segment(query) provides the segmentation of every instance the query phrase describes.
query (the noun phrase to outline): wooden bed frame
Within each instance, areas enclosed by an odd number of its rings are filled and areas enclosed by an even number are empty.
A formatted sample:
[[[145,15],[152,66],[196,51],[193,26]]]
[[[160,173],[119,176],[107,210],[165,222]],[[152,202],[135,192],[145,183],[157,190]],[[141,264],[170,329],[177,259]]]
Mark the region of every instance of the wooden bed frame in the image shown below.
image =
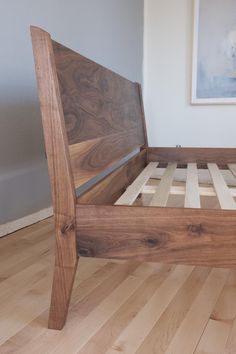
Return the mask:
[[[205,266],[230,267],[236,265],[236,194],[235,183],[229,187],[224,179],[222,169],[231,174],[231,181],[236,175],[236,149],[200,148],[152,148],[148,146],[141,90],[140,84],[131,82],[52,40],[48,33],[37,27],[31,27],[32,40],[45,140],[52,194],[55,219],[56,243],[55,266],[49,320],[49,328],[60,329],[64,327],[79,256],[84,257],[98,257],[116,259],[137,259],[141,261],[152,261]],[[209,171],[213,186],[199,186],[198,169]],[[205,197],[218,199],[220,208],[211,209],[201,208],[202,201]],[[183,207],[170,207],[169,200],[172,193],[182,196]],[[186,172],[186,183],[179,185],[175,184],[175,172]],[[164,172],[158,181],[158,171]],[[85,190],[81,194],[81,185]]]

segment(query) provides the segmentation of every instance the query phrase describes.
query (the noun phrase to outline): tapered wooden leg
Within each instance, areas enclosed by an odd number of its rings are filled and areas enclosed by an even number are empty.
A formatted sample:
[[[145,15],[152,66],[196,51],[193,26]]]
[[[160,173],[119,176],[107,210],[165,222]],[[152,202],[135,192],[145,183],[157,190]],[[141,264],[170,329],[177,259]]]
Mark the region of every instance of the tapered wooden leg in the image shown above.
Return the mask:
[[[49,316],[48,328],[52,329],[56,329],[58,330],[62,329],[65,323],[67,316],[71,295],[75,276],[77,267],[78,258],[74,265],[69,267],[65,266],[55,265],[53,282],[51,298],[51,302]]]
[[[78,262],[78,259],[76,247],[76,242],[75,223],[66,217],[56,215],[56,225],[55,229],[56,235],[55,264],[51,297],[48,326],[51,329],[55,329],[59,330],[62,329],[65,323],[68,311],[72,290]]]

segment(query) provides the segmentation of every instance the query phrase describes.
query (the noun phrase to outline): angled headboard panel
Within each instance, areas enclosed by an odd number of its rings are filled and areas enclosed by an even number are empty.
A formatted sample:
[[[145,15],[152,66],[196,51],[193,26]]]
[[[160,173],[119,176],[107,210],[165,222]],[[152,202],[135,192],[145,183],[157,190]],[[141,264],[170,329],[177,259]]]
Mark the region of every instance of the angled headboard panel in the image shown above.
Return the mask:
[[[69,147],[69,151],[75,186],[79,187],[136,149],[146,144],[145,128],[145,124],[143,115],[141,94],[139,84],[130,81],[52,40],[53,51],[61,96],[62,107],[64,114],[65,124]]]

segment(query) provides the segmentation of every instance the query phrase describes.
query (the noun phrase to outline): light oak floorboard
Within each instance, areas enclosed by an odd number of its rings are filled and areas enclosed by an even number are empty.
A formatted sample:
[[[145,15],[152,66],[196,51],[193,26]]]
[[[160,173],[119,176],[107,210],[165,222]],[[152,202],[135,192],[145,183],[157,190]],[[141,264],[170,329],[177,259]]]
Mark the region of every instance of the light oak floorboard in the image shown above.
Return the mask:
[[[175,295],[179,289],[190,275],[194,267],[181,266],[177,266],[175,270],[170,275],[155,292],[149,301],[142,309],[136,317],[130,323],[120,336],[112,346],[106,353],[112,354],[118,351],[129,354],[135,353],[139,346],[153,327],[161,315]]]
[[[139,287],[154,270],[156,265],[146,264],[142,264],[135,272],[127,276],[124,281],[95,308],[84,318],[83,322],[76,320],[73,326],[74,332],[69,331],[65,332],[57,342],[56,348],[51,353],[63,354],[68,351],[72,353],[78,352],[106,322],[127,300]],[[68,343],[65,343],[64,338],[68,338]]]
[[[27,345],[22,352],[22,354],[26,351],[42,353],[52,352],[60,341],[63,343],[63,338],[68,336],[67,332],[73,334],[77,338],[76,326],[80,325],[83,320],[88,316],[90,312],[94,309],[112,292],[114,287],[119,286],[129,273],[135,271],[138,265],[138,262],[127,263],[114,268],[108,273],[106,271],[106,266],[98,271],[93,279],[93,276],[85,280],[79,287],[79,291],[77,295],[73,296],[77,289],[75,286],[72,296],[72,305],[70,309],[67,324],[63,331],[48,331],[45,325],[40,336]]]
[[[54,258],[53,220],[49,219],[0,239],[1,267],[6,271],[1,273],[0,294],[0,354],[14,353],[25,354],[73,353],[88,354],[116,353],[159,354],[163,353],[186,354],[194,353],[199,354],[236,354],[236,270],[214,269],[201,267],[173,266],[149,263],[115,261],[92,259],[80,259],[76,276],[68,318],[65,328],[61,331],[47,330],[47,324]]]
[[[177,331],[185,317],[191,306],[196,297],[204,284],[210,272],[210,268],[204,267],[195,267],[192,273],[173,299],[153,328],[146,337],[137,351],[136,354],[141,354],[145,352],[149,353],[153,353],[164,354],[173,337]]]
[[[235,354],[236,352],[236,318],[235,320],[231,330],[230,334],[227,341],[225,349],[223,353],[224,354]]]
[[[129,323],[139,312],[142,308],[149,300],[154,291],[155,291],[168,276],[174,266],[167,265],[163,265],[152,274],[147,279],[128,300],[106,323],[97,333],[79,352],[81,354],[91,354],[89,353],[103,354],[112,344],[116,338],[120,335],[123,330]]]
[[[194,354],[222,354],[226,344],[227,339],[229,334],[230,326],[228,323],[220,322],[221,321],[210,320],[207,325],[199,343],[196,350],[195,349]]]
[[[188,354],[193,353],[197,345],[208,322],[213,308],[224,286],[229,270],[225,269],[213,269],[207,279],[203,287],[200,292],[183,321],[180,327],[173,338],[165,354]]]
[[[9,340],[1,347],[1,353],[7,353],[17,351],[18,354],[42,352],[41,348],[47,351],[49,350],[49,345],[45,347],[44,342],[46,337],[55,336],[61,332],[47,330],[48,308],[39,316],[34,319],[26,326]],[[83,262],[83,259],[80,263],[81,276],[77,276],[75,280],[74,289],[71,300],[71,305],[70,309],[73,309],[77,302],[82,302],[86,297],[87,303],[90,299],[90,294],[94,294],[94,290],[113,274],[117,271],[117,265],[112,263],[106,262],[106,264],[97,260],[92,260],[92,262]],[[80,291],[77,290],[79,286]]]

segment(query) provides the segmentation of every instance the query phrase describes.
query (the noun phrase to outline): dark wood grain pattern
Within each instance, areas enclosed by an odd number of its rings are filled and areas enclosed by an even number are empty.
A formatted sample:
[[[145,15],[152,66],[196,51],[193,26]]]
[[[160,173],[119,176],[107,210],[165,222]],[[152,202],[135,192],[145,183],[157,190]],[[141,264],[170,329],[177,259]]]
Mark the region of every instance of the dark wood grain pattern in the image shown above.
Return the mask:
[[[155,147],[147,149],[148,153],[148,161],[171,162],[184,163],[188,163],[195,162],[199,164],[216,163],[223,166],[229,163],[236,163],[236,148],[169,148]]]
[[[95,205],[104,204],[114,204],[119,197],[141,172],[145,168],[146,164],[146,151],[144,150],[120,167],[94,186],[91,188],[77,199],[77,203],[84,204],[97,204]]]
[[[58,43],[53,42],[53,46],[62,102],[68,141],[73,150],[72,161],[72,169],[75,176],[75,186],[78,187],[91,179],[99,173],[137,148],[145,144],[145,134],[143,124],[143,113],[141,105],[139,88],[137,84],[133,83],[113,72],[65,47]]]
[[[192,209],[122,206],[93,206],[77,205],[76,209],[77,223],[76,227],[79,256],[124,259],[137,259],[143,261],[152,261],[172,263],[226,267],[236,266],[236,212],[232,211]]]
[[[139,95],[136,84],[67,48],[58,43],[53,42],[54,54],[59,82],[68,139],[70,145],[97,138],[106,136],[113,134],[123,132],[138,127],[143,135],[142,120],[142,113],[140,107]],[[140,146],[144,143],[143,136],[140,140]]]
[[[71,168],[62,107],[53,54],[51,39],[48,33],[36,27],[31,27],[32,40],[39,96],[42,115],[44,133],[52,195],[55,220],[56,245],[55,260],[55,266],[49,318],[49,328],[60,329],[64,326],[68,310],[72,288],[78,260],[76,249],[75,224],[75,199],[76,199]]]
[[[76,187],[81,186],[92,178],[96,176],[107,168],[111,166],[116,162],[120,161],[121,157],[127,156],[135,147],[138,148],[140,139],[138,129],[136,128],[126,132],[114,134],[109,136],[91,140],[78,144],[70,145],[69,149],[70,153],[72,170],[74,171],[74,182]]]

